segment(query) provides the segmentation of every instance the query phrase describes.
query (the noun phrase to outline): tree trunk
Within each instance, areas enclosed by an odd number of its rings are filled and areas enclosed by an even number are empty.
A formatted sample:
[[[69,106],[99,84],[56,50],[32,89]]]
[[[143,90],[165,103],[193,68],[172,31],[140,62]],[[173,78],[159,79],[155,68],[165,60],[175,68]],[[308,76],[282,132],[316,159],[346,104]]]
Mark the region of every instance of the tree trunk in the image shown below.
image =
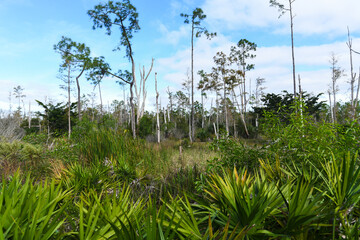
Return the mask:
[[[171,114],[173,110],[171,109],[173,109],[172,98],[171,92],[170,91],[168,86],[169,103],[170,103],[169,109],[170,108],[168,112],[168,121],[171,122]]]
[[[328,90],[329,100],[330,108],[331,120],[333,124],[334,122],[333,107],[332,107],[331,92],[329,91]]]
[[[160,142],[160,127],[159,110],[159,106],[158,102],[159,94],[157,88],[157,73],[155,73],[155,83],[156,99],[156,111],[157,123],[156,127],[157,131],[157,140],[159,144]]]
[[[132,78],[133,78],[131,82],[130,83],[130,97],[131,115],[131,125],[132,133],[134,140],[136,137],[136,131],[135,106],[133,100],[134,102],[134,97],[133,88],[134,84],[136,81],[135,66],[135,62],[132,55],[132,51],[130,48],[130,53],[129,53],[131,61],[132,67]]]
[[[138,90],[137,86],[137,82],[135,78],[134,81],[135,93],[136,95],[138,104],[137,107],[137,112],[136,123],[139,124],[139,122],[144,113],[145,104],[147,93],[145,86],[147,80],[151,72],[153,67],[154,59],[152,59],[151,66],[147,74],[145,71],[145,67],[143,65],[143,71],[139,66],[140,78],[140,85]],[[142,99],[141,97],[142,94]]]
[[[213,123],[214,131],[215,135],[217,139],[218,140],[219,140],[219,136],[216,128],[215,123]]]
[[[217,133],[219,133],[219,106],[218,97],[218,93],[216,90],[216,121],[217,129]]]
[[[350,71],[351,77],[350,81],[351,99],[351,112],[352,118],[354,121],[356,113],[355,104],[354,94],[355,88],[355,84],[356,74],[354,74],[353,69],[352,49],[352,41],[350,37],[349,27],[348,30],[348,40],[347,45],[349,49],[350,59]]]
[[[336,123],[337,121],[337,120],[336,113],[337,115],[336,106],[336,83],[335,74],[333,70],[333,79],[332,83],[333,93],[333,123]]]
[[[303,116],[303,111],[302,96],[301,82],[300,73],[298,76],[299,92],[300,109],[300,115],[302,127],[304,125]]]
[[[235,99],[237,106],[239,110],[240,116],[240,118],[244,126],[245,134],[246,132],[247,137],[249,137],[249,133],[247,127],[247,126],[244,115],[242,112],[242,109],[240,109],[240,106],[236,97],[235,98]],[[235,95],[234,90],[233,88],[232,90],[234,95]]]
[[[194,77],[193,70],[194,72],[193,65],[193,55],[194,49],[193,45],[194,31],[194,20],[192,20],[192,25],[191,44],[191,122],[190,128],[191,136],[190,141],[192,142],[194,139],[195,126],[194,121]]]
[[[100,100],[100,114],[102,117],[103,111],[103,104],[101,91],[100,80],[98,83],[99,94]]]
[[[68,79],[68,137],[70,140],[71,132],[71,105],[70,107],[71,103],[70,86],[71,77],[70,74],[70,63],[68,66],[68,77],[67,75]]]
[[[203,90],[201,93],[201,102],[202,110],[201,108],[202,114],[202,130],[204,127],[204,110],[203,95]]]
[[[354,117],[356,120],[356,110],[358,105],[358,101],[360,86],[360,67],[359,69],[359,73],[357,86],[357,90],[355,99],[354,112]]]
[[[77,96],[78,100],[77,104],[78,112],[78,117],[80,121],[81,119],[81,101],[80,88],[79,79],[82,75],[85,69],[85,63],[84,65],[81,72],[80,73],[76,78],[77,90]]]
[[[234,109],[233,118],[233,123],[234,133],[234,137],[236,138],[238,137],[236,125],[236,109]],[[232,96],[233,102],[235,102],[235,98],[236,98],[234,91],[232,91]]]
[[[291,32],[291,36],[292,52],[292,56],[293,74],[293,83],[294,95],[294,99],[296,96],[296,83],[295,66],[295,62],[294,49],[294,45],[293,28],[293,17],[292,8],[292,4],[294,0],[289,0],[289,10],[290,14]]]
[[[226,131],[226,135],[229,136],[229,125],[228,118],[227,103],[226,86],[225,78],[223,74],[223,84],[224,94],[223,92],[224,100],[223,98],[224,102],[224,111],[225,117]]]
[[[31,103],[29,100],[29,105],[28,120],[28,127],[30,130],[31,126],[31,117],[32,119],[31,112]]]

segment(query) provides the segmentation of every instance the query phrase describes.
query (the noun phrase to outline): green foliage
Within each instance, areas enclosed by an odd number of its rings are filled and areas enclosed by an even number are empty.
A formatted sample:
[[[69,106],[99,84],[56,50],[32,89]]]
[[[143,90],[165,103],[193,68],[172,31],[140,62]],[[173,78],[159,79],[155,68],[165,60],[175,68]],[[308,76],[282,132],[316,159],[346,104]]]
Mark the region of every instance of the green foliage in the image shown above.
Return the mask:
[[[153,169],[154,160],[156,159],[156,152],[147,146],[144,140],[132,138],[127,130],[120,129],[116,130],[99,126],[88,121],[75,131],[73,136],[75,141],[77,142],[77,148],[80,152],[81,158],[84,162],[93,164],[96,166],[112,164],[115,175],[124,180],[130,181],[137,175],[136,170],[140,168],[147,169]]]
[[[269,143],[266,147],[266,153],[269,158],[279,157],[281,161],[288,164],[293,162],[297,164],[310,163],[319,167],[321,162],[324,158],[330,158],[332,153],[339,158],[348,152],[355,153],[358,148],[360,130],[358,125],[353,123],[345,127],[340,125],[322,122],[316,122],[313,117],[303,114],[299,111],[291,113],[287,123],[282,122],[281,117],[271,112],[267,112],[265,116],[265,120],[262,126],[263,132],[269,139]]]
[[[6,142],[0,141],[0,172],[5,175],[9,174],[18,168],[32,172],[32,174],[40,176],[43,175],[47,168],[47,164],[44,158],[45,156],[43,148],[39,145],[36,145],[28,143],[24,143],[17,141],[10,142]]]
[[[138,136],[142,138],[144,138],[147,136],[152,134],[154,130],[153,118],[150,115],[146,114],[140,119],[138,129]]]
[[[113,25],[119,28],[121,33],[120,42],[119,46],[117,48],[119,51],[120,46],[124,46],[126,50],[126,55],[129,59],[132,58],[132,50],[130,42],[134,33],[141,29],[138,23],[138,14],[135,7],[131,4],[129,0],[122,0],[122,2],[118,2],[110,1],[96,5],[93,10],[89,10],[88,14],[93,21],[93,29],[105,27],[107,35],[111,35]],[[125,24],[128,23],[128,25]]]
[[[200,139],[201,142],[206,142],[211,136],[211,131],[210,133],[209,129],[201,128],[196,131],[196,136],[199,140]]]
[[[277,222],[281,227],[279,232],[285,236],[300,239],[309,239],[316,229],[318,223],[325,219],[325,207],[323,203],[323,195],[315,191],[313,184],[301,176],[299,176],[294,183],[287,183],[279,192],[284,201],[284,207],[280,209],[279,213],[275,215]]]
[[[181,13],[180,16],[185,18],[184,23],[189,24],[191,24],[193,32],[194,30],[195,32],[195,37],[201,37],[202,33],[206,35],[208,39],[210,39],[215,36],[216,36],[216,33],[209,33],[207,29],[205,27],[201,27],[201,21],[203,21],[206,17],[206,16],[201,8],[195,8],[192,13],[193,14],[187,14]]]
[[[220,155],[220,157],[209,161],[209,167],[218,170],[219,167],[231,168],[235,167],[237,168],[241,167],[245,167],[251,171],[258,167],[258,159],[265,157],[265,152],[260,148],[255,147],[250,147],[246,145],[242,142],[238,140],[233,138],[229,138],[223,135],[219,138],[221,139],[216,139],[211,143],[210,148],[214,151],[218,152]]]
[[[244,232],[249,236],[256,235],[264,237],[271,235],[271,232],[263,231],[265,224],[265,219],[269,217],[272,212],[282,204],[282,200],[279,197],[278,191],[274,182],[269,182],[257,175],[255,175],[255,179],[247,174],[247,170],[243,170],[239,175],[235,167],[233,172],[224,172],[222,177],[217,174],[211,174],[206,192],[209,199],[213,204],[209,206],[211,209],[214,220],[217,224],[223,227],[227,224],[228,220],[230,223],[229,230]]]
[[[70,194],[66,191],[62,191],[60,186],[55,186],[54,180],[49,183],[46,181],[42,184],[38,184],[35,186],[32,184],[29,175],[24,181],[17,172],[8,182],[3,180],[0,190],[0,239],[54,239],[61,236],[58,231],[64,222],[62,215],[67,206],[65,199]]]
[[[325,192],[330,215],[334,217],[333,224],[333,236],[335,236],[335,228],[337,221],[340,222],[341,226],[337,235],[342,235],[343,234],[348,235],[359,234],[358,230],[355,231],[359,223],[358,203],[360,199],[360,169],[358,166],[358,161],[357,154],[352,156],[348,152],[343,158],[336,158],[333,154],[330,161],[327,161],[321,164],[321,168],[316,168],[321,180],[321,184],[320,191]]]
[[[92,190],[95,191],[100,192],[104,189],[112,188],[110,187],[114,186],[111,183],[113,179],[109,175],[110,168],[105,166],[88,166],[82,165],[78,163],[71,163],[60,177],[59,181],[63,181],[62,182],[64,189],[71,189],[75,193],[87,192]]]
[[[86,69],[89,67],[90,57],[90,49],[83,43],[78,43],[72,40],[71,38],[62,36],[61,40],[55,45],[53,46],[54,50],[58,52],[61,56],[61,57],[64,62],[60,65],[60,69],[61,71],[65,71],[70,64],[76,68],[79,68],[80,73],[79,73],[78,77],[80,77],[84,71]]]
[[[41,116],[44,120],[44,125],[45,128],[49,127],[49,131],[55,136],[60,136],[67,132],[68,130],[68,118],[67,120],[68,113],[68,109],[66,104],[60,103],[55,104],[51,103],[45,104],[37,100],[36,101],[40,106],[44,108],[45,112],[46,113],[42,113],[38,112],[39,116]],[[70,107],[71,113],[71,125],[74,126],[75,124],[76,114],[74,110],[77,106],[76,103],[72,103]]]
[[[265,106],[261,107],[254,107],[254,112],[263,118],[266,114],[271,113],[278,115],[281,121],[289,123],[289,118],[291,118],[291,113],[293,113],[295,109],[294,106],[300,105],[299,104],[298,100],[295,100],[293,94],[286,92],[288,91],[284,91],[280,94],[269,93],[261,98],[262,104]],[[305,92],[302,95],[302,103],[303,107],[304,115],[310,115],[318,119],[320,118],[320,113],[324,107],[324,102],[322,101],[319,102],[319,97],[323,94],[319,94],[314,96]]]
[[[32,134],[28,134],[21,140],[23,141],[31,144],[44,145],[47,143],[48,139],[48,135],[45,133],[30,133]]]

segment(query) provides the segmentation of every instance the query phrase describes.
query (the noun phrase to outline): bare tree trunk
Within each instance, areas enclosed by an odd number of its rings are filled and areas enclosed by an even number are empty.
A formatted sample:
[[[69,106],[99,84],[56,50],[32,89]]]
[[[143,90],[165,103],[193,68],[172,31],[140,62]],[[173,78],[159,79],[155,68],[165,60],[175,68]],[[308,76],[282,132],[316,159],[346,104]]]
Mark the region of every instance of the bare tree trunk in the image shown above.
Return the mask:
[[[302,96],[301,82],[300,73],[298,76],[299,92],[300,109],[300,114],[302,126],[304,125],[303,118],[303,111]]]
[[[294,19],[292,11],[292,3],[296,0],[289,0],[289,11],[290,15],[291,31],[291,36],[292,52],[292,56],[293,74],[293,80],[294,98],[295,98],[297,93],[296,92],[296,82],[295,65],[294,47],[293,26],[293,19]]]
[[[201,108],[202,114],[202,128],[204,128],[204,110],[203,95],[203,91],[201,91],[201,102],[202,110]]]
[[[76,78],[77,90],[77,96],[78,100],[77,104],[78,112],[78,117],[80,121],[81,119],[81,101],[80,96],[81,98],[80,92],[80,88],[79,79],[82,75],[85,69],[85,63],[84,65],[81,72],[80,73]]]
[[[354,113],[355,119],[356,117],[356,112],[358,104],[358,100],[360,87],[360,67],[359,69],[359,73],[357,86],[357,90],[355,100]]]
[[[246,69],[244,64],[243,67],[243,71],[242,69],[243,75],[243,82],[242,84],[239,84],[240,94],[241,98],[241,102],[242,112],[245,113],[246,113]],[[243,56],[243,59],[245,59],[245,56]],[[241,85],[242,85],[243,89],[241,89]],[[242,53],[245,54],[245,53],[246,52]]]
[[[168,121],[171,122],[170,113],[170,108],[168,105],[167,108]]]
[[[347,45],[349,49],[350,57],[350,75],[351,73],[350,80],[351,100],[351,112],[352,118],[354,121],[356,113],[355,106],[355,101],[354,97],[355,85],[356,73],[353,72],[353,68],[352,49],[352,40],[350,37],[350,32],[348,27],[348,40]]]
[[[226,133],[227,131],[226,135],[229,136],[229,125],[228,118],[227,103],[226,86],[225,78],[223,74],[223,84],[224,94],[223,92],[224,100],[224,111],[225,117]]]
[[[145,104],[147,93],[145,84],[151,72],[153,67],[154,59],[152,59],[151,66],[147,74],[146,74],[144,65],[142,71],[140,67],[139,66],[140,76],[140,85],[138,90],[137,86],[137,82],[135,78],[134,80],[135,93],[136,95],[138,104],[137,109],[137,114],[136,123],[139,124],[139,122],[144,113]],[[142,95],[142,100],[141,97],[141,93]]]
[[[213,121],[213,125],[216,138],[219,139],[218,131],[217,130],[214,122]]]
[[[208,124],[209,126],[211,122],[209,121],[211,121],[211,117],[213,113],[212,114],[213,104],[213,99],[211,99],[210,113],[209,116],[208,120]]]
[[[331,92],[332,91],[328,90],[328,94],[329,98],[330,109],[331,119],[332,123],[334,123],[334,119],[333,110],[331,96]]]
[[[192,142],[194,139],[195,127],[194,118],[194,78],[193,57],[194,49],[193,45],[194,31],[194,22],[192,22],[192,26],[191,43],[191,122],[190,120],[191,124],[190,128],[191,136],[190,141]]]
[[[189,115],[189,137],[191,144],[193,141],[192,137],[191,124],[191,115]]]
[[[28,127],[30,130],[31,126],[31,119],[32,118],[31,114],[32,116],[31,111],[31,103],[29,100],[29,105],[28,120]]]
[[[171,122],[171,114],[173,110],[172,95],[169,89],[169,86],[167,90],[167,91],[169,98],[169,102],[170,104],[168,114],[168,121]]]
[[[135,63],[132,54],[132,50],[130,50],[130,57],[132,65],[132,76],[133,78],[131,82],[130,83],[130,98],[131,116],[131,125],[132,133],[134,140],[136,137],[136,131],[135,106],[133,100],[134,102],[134,97],[133,88],[134,84],[136,81],[135,67]]]
[[[70,82],[71,78],[70,73],[70,63],[68,66],[68,90],[67,88],[68,92],[68,137],[70,140],[71,132],[71,100],[70,95],[71,97],[70,92]]]
[[[156,127],[157,131],[157,140],[159,144],[160,142],[160,127],[159,110],[159,106],[158,102],[159,94],[157,88],[157,73],[155,73],[155,83],[156,99],[156,109],[157,123]]]
[[[246,132],[247,137],[249,137],[249,133],[247,127],[247,126],[244,115],[242,112],[242,109],[241,111],[239,103],[236,97],[235,98],[235,99],[237,106],[239,110],[240,116],[240,118],[244,126],[245,134]],[[234,88],[233,90],[232,88],[233,94],[235,94],[234,92]]]
[[[217,131],[219,134],[219,106],[218,97],[218,93],[216,90],[216,121]]]
[[[233,118],[233,123],[234,133],[234,137],[236,138],[238,137],[236,125],[236,109],[234,109]],[[232,100],[234,104],[235,101],[235,99],[236,97],[233,89],[232,94]]]
[[[100,80],[98,83],[99,94],[100,100],[100,113],[102,116],[103,112],[103,104],[101,91]]]
[[[333,95],[333,123],[336,123],[337,122],[336,111],[336,85],[335,74],[333,71],[333,79],[332,83]]]

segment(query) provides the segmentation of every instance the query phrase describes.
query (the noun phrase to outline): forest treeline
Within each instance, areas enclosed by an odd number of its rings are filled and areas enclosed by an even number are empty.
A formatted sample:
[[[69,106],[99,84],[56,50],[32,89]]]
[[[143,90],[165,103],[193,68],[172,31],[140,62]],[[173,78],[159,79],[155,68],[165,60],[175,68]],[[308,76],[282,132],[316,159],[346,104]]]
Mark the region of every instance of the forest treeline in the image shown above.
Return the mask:
[[[301,101],[307,112],[319,121],[346,123],[346,119],[354,120],[358,114],[359,79],[353,69],[352,57],[358,53],[353,48],[349,30],[347,45],[349,49],[350,67],[350,102],[338,103],[338,80],[346,76],[343,68],[339,66],[335,53],[330,56],[329,87],[326,93],[310,95],[301,89],[301,75],[295,76],[294,48],[292,44],[293,64],[293,75],[294,93],[264,93],[264,78],[259,77],[252,81],[248,76],[249,71],[253,71],[255,67],[253,60],[256,56],[257,44],[245,39],[240,39],[236,45],[230,47],[230,49],[217,52],[213,58],[213,66],[210,72],[199,70],[194,75],[194,40],[205,35],[210,40],[218,35],[205,28],[203,21],[207,18],[202,9],[196,8],[192,13],[181,13],[185,24],[191,25],[191,54],[189,70],[180,90],[171,91],[168,87],[165,97],[167,104],[160,104],[156,75],[153,71],[154,59],[148,69],[144,67],[137,69],[136,57],[133,53],[132,38],[140,29],[136,7],[128,1],[117,2],[110,1],[97,5],[86,13],[93,22],[93,30],[104,31],[107,35],[118,34],[121,38],[114,49],[125,56],[130,63],[131,70],[122,69],[118,70],[113,69],[103,56],[91,57],[91,49],[84,43],[77,42],[65,35],[54,46],[54,51],[60,55],[59,77],[63,83],[61,87],[66,91],[67,99],[65,103],[37,100],[38,105],[44,110],[32,114],[30,107],[25,106],[26,91],[19,85],[9,92],[10,110],[8,116],[13,117],[27,126],[27,131],[45,131],[49,135],[58,136],[67,133],[69,139],[75,125],[83,119],[100,122],[113,121],[116,128],[120,127],[131,131],[134,138],[139,137],[158,142],[167,138],[181,139],[188,138],[190,142],[211,140],[225,133],[229,136],[251,138],[259,136],[259,127],[265,111],[279,112],[279,114],[290,113],[289,108],[296,98]],[[123,87],[124,97],[104,105],[102,98],[101,82],[110,77]],[[156,111],[146,111],[147,79],[155,75]],[[292,0],[288,7],[275,1],[270,1],[270,6],[277,7],[282,15],[290,11],[291,29],[293,34],[292,13]],[[85,94],[81,92],[80,79],[84,79],[98,89],[98,93]],[[76,89],[76,102],[71,99],[73,89]],[[194,99],[196,92],[200,93],[200,100]],[[320,101],[328,97],[328,105]],[[199,78],[198,85],[194,80],[195,76]],[[12,105],[18,105],[15,111]],[[15,98],[14,104],[11,98]]]

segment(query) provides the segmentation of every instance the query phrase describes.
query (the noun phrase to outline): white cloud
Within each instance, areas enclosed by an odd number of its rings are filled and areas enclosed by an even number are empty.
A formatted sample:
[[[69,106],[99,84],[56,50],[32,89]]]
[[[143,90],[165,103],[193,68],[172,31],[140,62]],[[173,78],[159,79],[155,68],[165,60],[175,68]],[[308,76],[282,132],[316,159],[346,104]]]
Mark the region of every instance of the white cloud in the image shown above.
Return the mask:
[[[186,37],[190,35],[190,28],[188,25],[184,25],[179,28],[179,30],[175,30],[171,31],[162,23],[159,23],[158,26],[159,26],[159,30],[162,35],[162,36],[158,41],[158,42],[163,43],[174,45],[178,45],[179,41]]]
[[[304,46],[295,48],[295,57],[297,72],[301,77],[303,90],[317,94],[321,92],[326,92],[331,79],[330,63],[329,63],[331,52],[335,53],[339,60],[339,66],[344,68],[345,72],[349,73],[349,59],[348,50],[345,42],[334,42],[317,46]],[[252,60],[255,65],[255,69],[248,73],[248,77],[252,79],[254,87],[254,82],[257,77],[264,77],[266,80],[265,87],[267,87],[266,92],[273,92],[278,93],[284,90],[292,92],[293,87],[292,74],[291,47],[287,46],[275,46],[271,47],[259,47],[256,53],[257,57]],[[158,60],[158,67],[164,75],[161,79],[169,85],[174,84],[178,86],[183,82],[186,77],[186,71],[190,66],[190,48],[177,52],[174,56]],[[217,51],[222,51],[228,54],[231,45],[235,44],[227,40],[226,37],[220,36],[219,40],[209,41],[205,39],[200,39],[196,42],[194,67],[195,71],[195,85],[198,81],[197,70],[202,69],[209,71],[214,64],[212,58]],[[350,77],[346,76],[339,80],[339,84],[343,97],[348,95],[348,85],[347,81]],[[360,66],[360,55],[354,55],[354,67]],[[353,38],[353,45],[360,46],[360,38]]]
[[[346,34],[346,27],[349,26],[352,32],[360,33],[360,15],[355,9],[360,9],[360,1],[351,0],[347,0],[340,2],[336,0],[298,0],[293,3],[293,10],[295,15],[294,22],[294,32],[307,35],[314,34],[327,34],[331,36],[343,35]],[[276,8],[269,6],[269,0],[206,0],[203,6],[204,10],[208,17],[209,22],[218,26],[226,27],[231,30],[238,29],[242,29],[246,27],[274,27],[279,31],[285,33],[289,33],[289,14],[287,13],[278,20],[279,13]],[[280,0],[279,2],[284,3],[287,7],[288,0]]]

